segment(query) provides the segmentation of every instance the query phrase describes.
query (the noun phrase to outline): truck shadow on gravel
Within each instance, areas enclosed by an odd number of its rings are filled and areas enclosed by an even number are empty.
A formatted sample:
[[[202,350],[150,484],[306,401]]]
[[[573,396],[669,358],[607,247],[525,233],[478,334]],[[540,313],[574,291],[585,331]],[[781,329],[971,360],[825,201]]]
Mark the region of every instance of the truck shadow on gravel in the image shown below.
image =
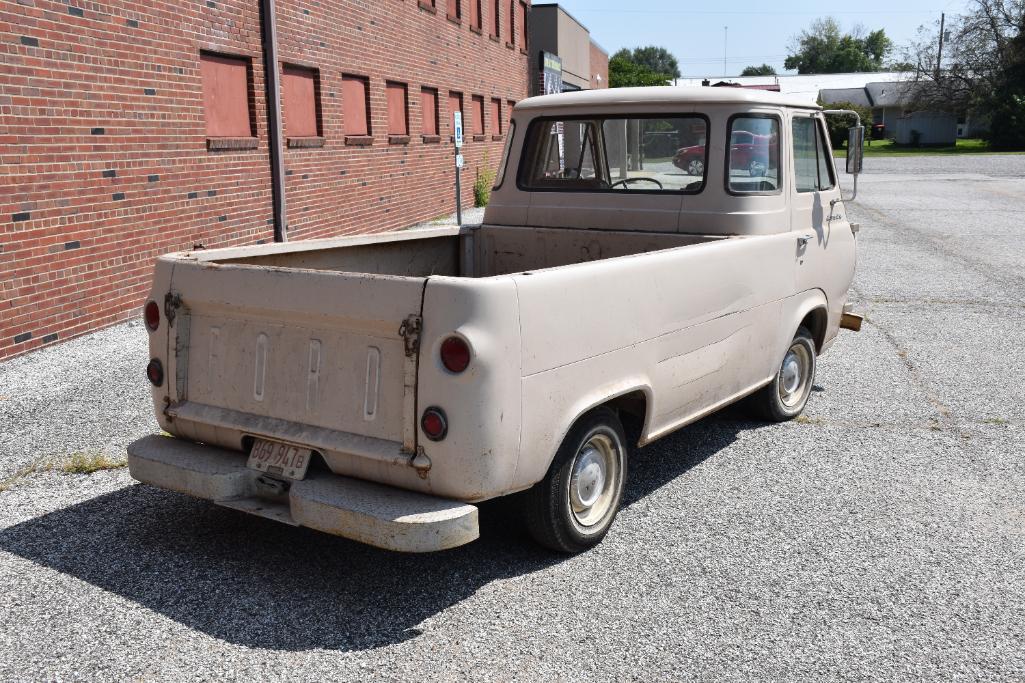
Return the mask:
[[[402,642],[421,634],[415,625],[463,600],[492,581],[536,572],[570,558],[538,549],[522,531],[509,500],[495,501],[481,506],[481,540],[463,547],[431,555],[406,555],[384,551],[306,529],[290,527],[143,485],[132,485],[0,531],[0,549],[94,585],[212,637],[248,647],[293,651],[316,649],[365,650]],[[625,504],[630,505],[732,444],[740,431],[757,427],[728,413],[701,422],[632,454]],[[614,528],[606,543],[616,543]]]

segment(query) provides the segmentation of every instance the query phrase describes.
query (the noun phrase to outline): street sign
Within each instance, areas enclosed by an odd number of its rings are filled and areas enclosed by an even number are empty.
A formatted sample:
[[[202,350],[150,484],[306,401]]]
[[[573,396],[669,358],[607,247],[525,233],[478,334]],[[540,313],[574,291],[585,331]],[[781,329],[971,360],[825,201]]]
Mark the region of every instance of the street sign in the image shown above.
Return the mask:
[[[453,134],[455,157],[455,184],[457,225],[462,225],[461,191],[461,171],[464,165],[463,155],[460,152],[463,142],[463,124],[461,111],[455,111],[453,114]]]

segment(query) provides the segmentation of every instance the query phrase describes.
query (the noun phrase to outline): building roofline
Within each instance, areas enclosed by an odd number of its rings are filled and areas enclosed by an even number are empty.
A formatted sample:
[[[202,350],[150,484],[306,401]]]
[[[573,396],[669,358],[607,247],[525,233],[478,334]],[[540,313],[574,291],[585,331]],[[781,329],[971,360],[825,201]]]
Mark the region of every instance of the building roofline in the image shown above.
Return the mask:
[[[591,34],[587,26],[577,19],[557,2],[553,2],[549,3],[531,3],[531,9],[539,7],[553,7],[562,12],[582,28],[589,34]]]

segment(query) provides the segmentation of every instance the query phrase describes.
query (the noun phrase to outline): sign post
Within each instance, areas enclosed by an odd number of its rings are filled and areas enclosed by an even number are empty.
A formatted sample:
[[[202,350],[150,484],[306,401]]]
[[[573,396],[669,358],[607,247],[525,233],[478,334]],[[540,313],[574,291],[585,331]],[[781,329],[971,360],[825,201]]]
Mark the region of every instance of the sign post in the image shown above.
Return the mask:
[[[463,166],[463,157],[461,153],[461,149],[463,145],[463,129],[462,114],[459,110],[454,113],[453,129],[454,133],[455,165],[456,216],[458,226],[462,225],[461,196],[461,170]]]

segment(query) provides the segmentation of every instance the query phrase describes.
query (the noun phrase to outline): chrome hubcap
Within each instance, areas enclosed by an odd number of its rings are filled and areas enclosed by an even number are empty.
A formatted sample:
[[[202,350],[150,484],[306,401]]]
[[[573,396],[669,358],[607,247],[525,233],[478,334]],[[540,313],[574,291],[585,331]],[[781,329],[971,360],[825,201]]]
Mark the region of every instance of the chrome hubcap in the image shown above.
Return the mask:
[[[606,479],[605,465],[600,453],[594,447],[589,447],[580,454],[574,469],[573,488],[574,501],[580,508],[588,508],[594,505],[601,493]]]
[[[780,399],[785,406],[793,408],[799,405],[804,399],[810,388],[810,373],[812,365],[812,359],[806,345],[799,343],[794,343],[788,351],[780,368],[778,385]]]
[[[703,171],[703,163],[699,161],[692,161],[689,165],[688,171],[690,175],[702,175]]]
[[[576,522],[585,527],[593,526],[602,520],[612,507],[618,486],[620,459],[618,448],[613,439],[605,434],[595,434],[582,445],[574,460],[569,486],[571,510]]]
[[[795,392],[800,384],[801,374],[800,365],[796,355],[793,351],[789,351],[784,361],[782,367],[782,382],[785,394],[791,394]]]

